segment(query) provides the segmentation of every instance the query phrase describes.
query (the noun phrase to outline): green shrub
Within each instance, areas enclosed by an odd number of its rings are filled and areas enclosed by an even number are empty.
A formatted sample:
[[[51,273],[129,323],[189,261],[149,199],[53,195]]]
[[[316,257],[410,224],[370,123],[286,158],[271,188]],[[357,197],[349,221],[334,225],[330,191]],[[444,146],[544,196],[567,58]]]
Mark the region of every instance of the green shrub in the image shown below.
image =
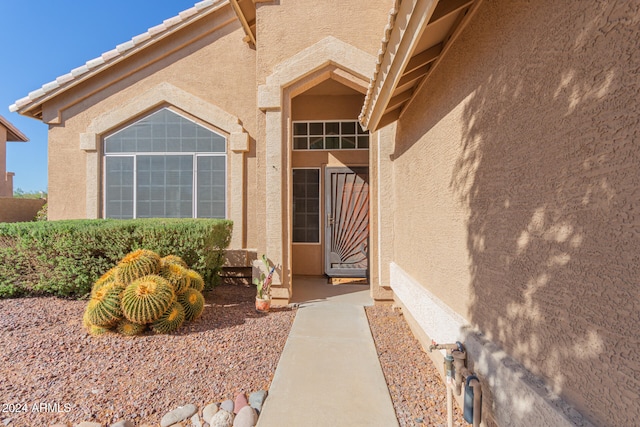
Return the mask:
[[[139,219],[134,220],[74,220],[21,223],[0,223],[0,298],[34,295],[53,295],[67,297],[81,297],[89,293],[94,282],[127,254],[137,249],[148,249],[156,252],[161,256],[172,254],[180,257],[193,269],[201,273],[207,290],[218,284],[220,270],[224,261],[224,253],[231,239],[232,221],[208,219]]]

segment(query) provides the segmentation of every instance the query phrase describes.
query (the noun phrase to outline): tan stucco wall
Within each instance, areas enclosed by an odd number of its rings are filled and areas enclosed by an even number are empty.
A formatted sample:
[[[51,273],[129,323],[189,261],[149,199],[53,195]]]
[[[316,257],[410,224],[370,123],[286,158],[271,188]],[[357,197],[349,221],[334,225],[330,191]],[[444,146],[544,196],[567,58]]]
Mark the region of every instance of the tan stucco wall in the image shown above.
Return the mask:
[[[242,31],[230,7],[225,7],[200,21],[111,68],[102,75],[97,76],[45,104],[43,115],[46,120],[54,120],[61,111],[60,125],[51,124],[49,135],[49,186],[50,208],[49,214],[51,219],[82,218],[86,216],[85,188],[87,171],[86,160],[87,153],[79,148],[79,135],[87,132],[95,118],[136,102],[137,97],[166,82],[184,92],[213,105],[240,120],[243,128],[250,134],[255,132],[255,51],[242,41]],[[250,188],[246,198],[246,211],[253,211],[253,188]],[[245,167],[256,160],[250,154],[245,161]],[[146,111],[141,111],[131,119],[139,118]],[[247,239],[250,247],[252,238],[248,235]],[[190,114],[188,105],[183,110]]]
[[[265,78],[272,72],[273,67],[298,52],[329,36],[342,40],[372,55],[379,49],[382,32],[387,21],[387,12],[392,4],[387,0],[329,0],[325,1],[305,0],[282,0],[275,3],[267,3],[257,4],[257,43],[259,60],[258,69],[259,83],[263,83]]]
[[[360,112],[364,99],[364,95],[356,95],[334,96],[325,96],[303,95],[293,98],[291,108],[293,121],[318,120],[352,120],[356,121]]]
[[[597,426],[637,425],[639,410],[640,364],[638,333],[640,326],[640,265],[636,256],[640,251],[640,197],[638,76],[640,68],[638,1],[624,2],[486,1],[399,120],[393,157],[394,226],[395,240],[393,260],[402,269],[535,375]],[[490,391],[509,396],[508,385]]]
[[[0,222],[24,222],[33,221],[38,211],[42,208],[46,201],[45,199],[27,199],[8,197],[0,197]]]

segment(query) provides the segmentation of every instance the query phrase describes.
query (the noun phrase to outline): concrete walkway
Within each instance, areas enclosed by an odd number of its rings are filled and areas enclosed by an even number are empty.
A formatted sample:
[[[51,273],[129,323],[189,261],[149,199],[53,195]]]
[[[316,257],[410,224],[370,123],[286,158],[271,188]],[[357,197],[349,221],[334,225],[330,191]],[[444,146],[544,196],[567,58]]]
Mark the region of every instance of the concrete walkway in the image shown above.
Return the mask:
[[[399,426],[381,367],[363,307],[372,304],[367,285],[328,285],[324,279],[302,279],[296,278],[294,282],[294,301],[300,304],[290,333],[279,362],[257,426],[262,427],[338,427],[345,426],[388,427]]]

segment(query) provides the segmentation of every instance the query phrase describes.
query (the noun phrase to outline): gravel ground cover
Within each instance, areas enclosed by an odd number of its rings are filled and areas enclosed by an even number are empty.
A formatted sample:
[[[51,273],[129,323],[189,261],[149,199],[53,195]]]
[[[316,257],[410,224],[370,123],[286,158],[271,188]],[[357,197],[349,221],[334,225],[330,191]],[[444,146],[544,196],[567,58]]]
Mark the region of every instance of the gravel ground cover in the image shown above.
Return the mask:
[[[268,389],[295,315],[295,309],[274,309],[266,315],[256,313],[254,303],[255,290],[249,287],[223,286],[205,294],[206,304],[202,316],[171,335],[155,335],[151,333],[136,337],[126,337],[114,334],[92,337],[85,332],[81,321],[86,302],[49,298],[35,298],[0,300],[0,408],[0,426],[8,417],[12,419],[10,427],[29,427],[92,421],[112,423],[125,418],[136,423],[156,425],[164,414],[175,407],[190,403],[202,407],[211,402],[232,399],[237,393]]]
[[[288,308],[274,309],[267,315],[257,314],[254,309],[254,288],[240,286],[221,286],[205,294],[206,306],[201,318],[184,326],[176,334],[133,337],[110,334],[96,338],[88,335],[80,323],[86,302],[49,298],[35,298],[0,300],[0,408],[0,423],[11,417],[10,427],[46,426],[58,423],[69,425],[83,421],[110,423],[125,419],[141,424],[156,425],[166,412],[178,406],[191,403],[203,408],[208,403],[233,398],[237,393],[268,389],[296,312]],[[446,401],[444,385],[431,362],[411,333],[402,315],[387,306],[366,307],[368,318],[400,426],[446,426]],[[455,409],[454,425],[465,426],[460,411]]]
[[[420,344],[412,334],[408,325],[400,312],[394,310],[389,306],[374,306],[365,308],[383,372],[387,383],[399,423],[401,427],[428,426],[447,426],[446,395],[445,386],[432,362],[422,349]],[[461,413],[454,400],[454,426],[469,426],[464,420]]]

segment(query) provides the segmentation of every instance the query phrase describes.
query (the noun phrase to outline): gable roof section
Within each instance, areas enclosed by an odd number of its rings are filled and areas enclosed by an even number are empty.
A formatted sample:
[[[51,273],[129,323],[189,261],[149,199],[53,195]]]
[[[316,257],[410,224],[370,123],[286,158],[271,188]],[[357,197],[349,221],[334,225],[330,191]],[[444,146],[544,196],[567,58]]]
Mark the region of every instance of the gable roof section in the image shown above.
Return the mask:
[[[398,119],[403,110],[411,101],[437,65],[455,39],[468,22],[482,0],[393,0],[393,6],[389,13],[389,19],[385,29],[374,72],[359,119],[364,128],[374,131]]]
[[[40,88],[31,92],[25,97],[18,100],[9,107],[10,111],[42,120],[42,105],[48,100],[58,95],[129,57],[143,49],[150,46],[190,24],[219,9],[228,4],[229,0],[204,0],[197,3],[192,7],[181,12],[176,16],[165,20],[160,24],[149,29],[145,32],[134,37],[130,40],[74,69],[50,82],[45,84]]]
[[[7,132],[7,136],[6,140],[10,142],[27,142],[30,140],[21,132],[5,118],[0,114],[0,126],[6,128]]]

